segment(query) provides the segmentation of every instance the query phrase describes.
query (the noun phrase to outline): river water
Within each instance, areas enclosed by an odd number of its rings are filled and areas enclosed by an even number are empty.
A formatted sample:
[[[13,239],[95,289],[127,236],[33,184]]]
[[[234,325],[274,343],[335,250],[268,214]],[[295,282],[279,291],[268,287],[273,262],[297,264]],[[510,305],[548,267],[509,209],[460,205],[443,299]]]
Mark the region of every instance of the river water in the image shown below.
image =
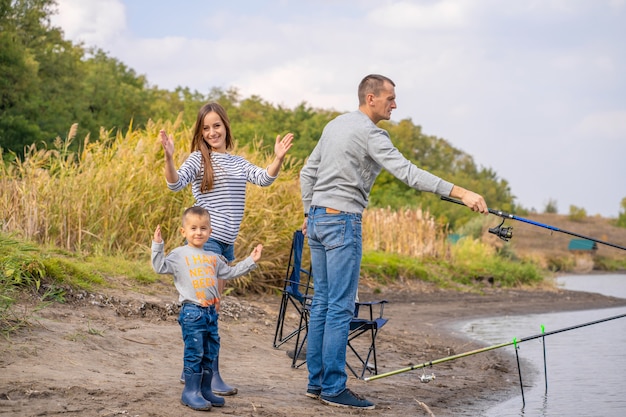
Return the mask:
[[[479,412],[478,416],[489,417],[574,417],[579,416],[626,417],[626,316],[545,336],[545,369],[542,337],[517,344],[523,383],[523,393],[496,406]],[[469,337],[480,340],[490,345],[505,343],[542,334],[542,325],[546,333],[626,314],[626,307],[547,314],[496,317],[461,323],[462,329]],[[558,284],[567,290],[594,292],[626,299],[626,274],[605,275],[564,276],[558,279]],[[519,376],[516,366],[511,373],[511,379],[519,386]],[[515,358],[515,347],[511,346],[503,347]]]

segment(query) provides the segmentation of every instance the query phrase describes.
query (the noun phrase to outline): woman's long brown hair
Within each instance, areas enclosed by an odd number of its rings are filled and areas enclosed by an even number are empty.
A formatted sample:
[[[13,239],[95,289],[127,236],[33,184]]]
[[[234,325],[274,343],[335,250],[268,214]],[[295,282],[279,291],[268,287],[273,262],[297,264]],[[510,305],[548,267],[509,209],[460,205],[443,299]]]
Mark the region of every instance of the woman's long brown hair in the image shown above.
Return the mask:
[[[214,112],[220,116],[221,120],[225,127],[226,131],[226,136],[225,141],[227,150],[231,150],[233,146],[233,139],[231,131],[230,122],[227,114],[224,108],[218,103],[213,102],[206,104],[199,110],[194,128],[193,137],[191,145],[191,152],[197,151],[201,151],[204,167],[201,188],[201,192],[205,193],[210,191],[213,187],[214,181],[214,169],[211,162],[211,157],[212,149],[204,139],[202,134],[205,116],[209,113]]]

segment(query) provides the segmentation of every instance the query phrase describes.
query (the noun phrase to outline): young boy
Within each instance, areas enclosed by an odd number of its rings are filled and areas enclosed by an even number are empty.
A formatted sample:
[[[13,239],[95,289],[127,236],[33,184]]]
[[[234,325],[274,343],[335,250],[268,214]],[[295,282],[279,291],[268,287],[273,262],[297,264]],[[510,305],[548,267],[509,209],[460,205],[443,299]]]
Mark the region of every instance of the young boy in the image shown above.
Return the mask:
[[[209,212],[201,207],[195,206],[184,210],[180,232],[187,241],[187,245],[178,247],[165,256],[160,226],[155,229],[152,245],[152,266],[158,274],[172,274],[179,294],[179,300],[182,304],[178,321],[181,326],[184,343],[184,367],[185,385],[181,398],[181,403],[195,410],[210,410],[212,406],[221,407],[225,402],[224,398],[214,395],[211,388],[212,372],[212,364],[218,354],[220,341],[218,330],[218,317],[216,306],[219,302],[218,279],[232,279],[248,273],[257,267],[256,262],[261,258],[262,244],[258,245],[246,259],[231,267],[222,257],[204,250],[203,246],[211,234],[210,217]]]

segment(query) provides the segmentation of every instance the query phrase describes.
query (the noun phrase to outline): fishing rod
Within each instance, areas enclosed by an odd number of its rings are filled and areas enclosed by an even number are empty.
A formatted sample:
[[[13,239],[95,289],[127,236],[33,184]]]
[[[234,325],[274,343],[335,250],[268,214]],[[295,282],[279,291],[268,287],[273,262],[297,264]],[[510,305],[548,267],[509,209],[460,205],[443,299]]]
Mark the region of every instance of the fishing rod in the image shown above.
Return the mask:
[[[506,219],[511,219],[519,221],[558,232],[581,238],[616,248],[626,251],[626,247],[579,234],[558,228],[557,227],[537,222],[498,210],[488,208],[489,213],[490,213],[503,218],[502,222],[500,225],[493,228],[489,228],[489,232],[496,235],[502,240],[507,241],[512,238],[512,227],[503,227],[504,221]],[[465,206],[464,202],[444,196],[440,196],[442,200],[451,202]]]
[[[619,315],[610,317],[586,323],[576,325],[548,332],[543,332],[539,334],[518,339],[515,338],[511,341],[498,344],[454,355],[431,361],[418,364],[392,371],[363,378],[366,381],[371,381],[410,371],[423,368],[430,367],[437,364],[465,357],[484,352],[493,350],[512,345],[518,346],[517,344],[551,335],[584,327],[597,324],[608,321],[626,317],[626,313]],[[428,379],[435,379],[432,376]],[[428,380],[424,380],[423,382],[428,382]]]

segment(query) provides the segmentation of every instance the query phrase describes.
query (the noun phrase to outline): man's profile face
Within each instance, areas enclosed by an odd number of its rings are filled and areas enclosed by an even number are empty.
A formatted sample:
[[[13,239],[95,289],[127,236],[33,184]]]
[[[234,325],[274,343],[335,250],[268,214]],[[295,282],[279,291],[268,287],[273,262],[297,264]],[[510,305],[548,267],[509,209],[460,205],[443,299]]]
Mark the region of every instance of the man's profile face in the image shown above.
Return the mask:
[[[388,82],[385,82],[378,96],[370,95],[370,105],[375,124],[382,120],[389,120],[391,117],[391,111],[397,107],[395,100],[396,99],[394,86]]]

